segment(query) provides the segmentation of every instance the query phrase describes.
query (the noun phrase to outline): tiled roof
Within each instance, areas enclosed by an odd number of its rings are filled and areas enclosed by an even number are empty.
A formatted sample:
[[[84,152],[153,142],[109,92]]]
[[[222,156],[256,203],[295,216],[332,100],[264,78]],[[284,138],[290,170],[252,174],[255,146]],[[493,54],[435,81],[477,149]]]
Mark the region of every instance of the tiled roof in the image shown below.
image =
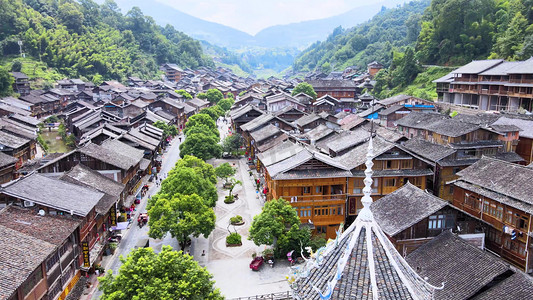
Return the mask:
[[[256,118],[251,121],[241,125],[241,130],[244,131],[252,131],[256,129],[258,127],[272,120],[275,117],[271,114],[264,114]]]
[[[402,101],[412,98],[416,98],[416,97],[408,95],[407,95],[402,94],[398,95],[381,100],[378,101],[378,103],[384,106],[390,105]]]
[[[355,89],[356,85],[354,81],[350,80],[307,80],[308,83],[312,85],[315,90],[317,89],[326,88],[353,88],[355,92]]]
[[[269,166],[276,163],[280,162],[298,153],[304,149],[304,147],[298,144],[294,143],[290,141],[285,141],[277,146],[266,151],[262,153],[258,153],[257,156],[261,162],[265,166]]]
[[[259,152],[263,152],[268,150],[285,141],[289,139],[289,136],[285,133],[281,132],[281,134],[265,143],[258,146],[257,145],[257,150],[259,150]]]
[[[403,147],[433,162],[436,162],[455,153],[455,150],[445,146],[437,144],[432,143],[422,139],[414,138],[407,141],[403,144]]]
[[[117,151],[109,149],[99,145],[89,142],[82,147],[78,149],[81,153],[97,159],[102,161],[106,163],[120,168],[124,170],[127,170],[132,167],[139,163],[139,160],[122,154]]]
[[[256,142],[260,142],[270,137],[275,135],[279,135],[281,131],[280,132],[279,128],[271,124],[268,124],[262,128],[254,131],[250,133],[250,135],[255,141]]]
[[[457,74],[478,74],[487,70],[503,62],[505,60],[501,59],[496,59],[492,60],[475,60],[453,71],[452,73]]]
[[[2,168],[15,164],[18,160],[15,158],[2,152],[0,152],[0,168]]]
[[[439,285],[444,282],[444,289],[435,291],[435,300],[445,300],[443,299],[455,300],[468,299],[498,276],[509,270],[509,266],[505,264],[491,254],[473,246],[449,231],[445,231],[427,243],[419,247],[406,258],[407,262],[423,277],[427,277],[430,283]]]
[[[529,120],[514,118],[510,118],[503,116],[493,123],[492,125],[514,125],[520,128],[519,136],[522,137],[526,138],[533,139],[533,120]]]
[[[82,164],[78,164],[69,171],[61,176],[61,180],[93,189],[104,193],[108,196],[102,198],[98,203],[95,208],[97,212],[102,215],[106,214],[110,208],[119,198],[124,189],[124,184],[117,182]]]
[[[9,299],[18,287],[22,285],[35,269],[41,265],[50,254],[54,251],[56,247],[49,243],[24,234],[15,230],[0,225],[0,243],[3,247],[0,247],[0,299]]]
[[[479,161],[457,173],[461,180],[479,186],[483,188],[521,201],[529,204],[533,204],[533,200],[531,197],[531,192],[533,189],[533,170],[527,167],[487,157],[483,157]]]
[[[368,146],[368,141],[367,141],[351,150],[341,156],[334,158],[339,162],[350,169],[355,168],[365,163],[367,150]],[[395,147],[395,145],[381,138],[377,137],[373,139],[374,153],[376,157]]]
[[[9,206],[0,211],[0,225],[14,230],[37,239],[47,242],[56,246],[61,246],[64,241],[75,231],[82,222],[81,218],[68,215],[53,215],[47,214],[43,216],[38,215],[38,211],[36,209],[24,208],[13,206]]]
[[[98,203],[104,194],[100,192],[63,181],[49,178],[38,173],[34,173],[15,181],[14,181],[5,186],[3,192],[9,195],[24,200],[32,201],[39,204],[56,209],[68,212],[72,211],[74,215],[86,216]]]
[[[308,138],[311,141],[318,141],[334,132],[335,131],[323,124],[320,124],[320,125],[316,127],[304,134],[304,136]]]
[[[387,116],[397,111],[402,109],[406,110],[410,110],[407,108],[406,108],[402,105],[395,104],[390,107],[379,112],[378,115],[382,115]]]
[[[29,143],[30,140],[13,135],[3,131],[0,131],[0,144],[4,145],[11,148],[16,149],[28,143]]]
[[[351,134],[341,135],[337,135],[337,138],[332,140],[328,143],[329,150],[338,153],[355,146],[360,144],[366,141],[369,137],[369,133],[363,129],[361,129],[356,132],[348,132]]]
[[[103,141],[101,145],[101,147],[108,149],[108,150],[113,151],[130,158],[135,162],[135,164],[140,162],[140,161],[144,156],[144,151],[130,146],[118,140],[114,139],[108,139],[104,141]]]
[[[475,115],[463,114],[459,114],[452,118],[455,120],[467,123],[479,125],[483,127],[489,126],[490,125],[497,121],[501,116],[502,115],[496,114],[484,113],[480,113]]]
[[[521,62],[512,68],[508,69],[507,72],[509,74],[533,74],[533,59],[531,58],[527,59],[529,60],[523,61]]]
[[[533,280],[530,276],[526,274],[521,272],[517,272],[508,278],[504,280],[477,296],[472,299],[477,300],[484,300],[507,299],[526,299],[523,297],[528,297],[533,295]]]
[[[374,202],[371,206],[372,211],[375,219],[385,233],[392,237],[397,234],[435,213],[447,205],[447,202],[437,197],[422,190],[408,182],[404,186]]]
[[[293,122],[298,126],[305,126],[309,124],[314,121],[322,119],[320,116],[314,113],[307,115],[305,115],[301,117],[295,121]]]
[[[411,128],[422,129],[426,129],[429,125],[442,120],[447,119],[447,117],[441,114],[431,113],[416,112],[412,112],[395,122],[397,125]]]
[[[428,125],[426,128],[427,130],[443,135],[451,137],[458,137],[474,131],[480,128],[479,125],[462,122],[458,120],[454,119],[445,119]]]

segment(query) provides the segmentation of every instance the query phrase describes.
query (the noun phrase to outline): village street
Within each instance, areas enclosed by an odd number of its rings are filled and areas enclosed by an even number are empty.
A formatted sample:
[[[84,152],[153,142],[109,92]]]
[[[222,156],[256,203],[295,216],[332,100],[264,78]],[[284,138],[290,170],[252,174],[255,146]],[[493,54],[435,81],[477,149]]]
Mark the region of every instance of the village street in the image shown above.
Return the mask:
[[[254,215],[261,213],[263,201],[256,192],[254,185],[254,179],[257,173],[253,171],[254,176],[249,176],[249,169],[245,158],[240,159],[215,159],[208,161],[215,167],[225,162],[229,162],[237,170],[235,178],[243,183],[235,187],[234,193],[238,195],[238,200],[231,204],[225,204],[223,200],[229,191],[222,188],[222,179],[217,183],[218,201],[215,210],[217,219],[215,229],[207,239],[202,236],[193,239],[189,251],[200,264],[208,269],[216,283],[215,285],[227,299],[275,293],[285,292],[289,290],[288,284],[285,277],[289,272],[287,261],[277,261],[272,269],[266,262],[259,271],[253,271],[248,267],[254,253],[261,254],[266,246],[256,246],[252,241],[248,240],[248,231]],[[137,215],[146,211],[148,195],[155,195],[161,188],[152,182],[148,192],[137,207],[132,225],[128,229],[113,256],[105,258],[102,264],[106,270],[112,270],[116,275],[121,265],[120,256],[126,257],[137,244],[141,240],[148,238],[148,226],[139,228],[137,224]],[[163,155],[162,167],[160,174],[164,176],[171,170],[179,159],[179,138],[176,137]],[[180,249],[176,239],[167,234],[163,240],[149,239],[149,246],[159,253],[163,245],[171,245],[176,251]],[[225,239],[229,231],[241,233],[243,246],[238,247],[226,247]],[[80,299],[97,299],[103,294],[94,286],[88,294],[84,294]],[[230,217],[241,215],[246,224],[240,226],[228,226]],[[221,139],[228,135],[229,124],[218,122]]]

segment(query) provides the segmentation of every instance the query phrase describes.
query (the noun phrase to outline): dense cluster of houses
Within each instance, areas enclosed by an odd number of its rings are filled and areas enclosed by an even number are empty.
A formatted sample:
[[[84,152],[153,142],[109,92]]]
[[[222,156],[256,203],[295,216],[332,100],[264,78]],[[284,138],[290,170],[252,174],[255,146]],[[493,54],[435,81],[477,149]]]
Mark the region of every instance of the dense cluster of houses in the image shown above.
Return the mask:
[[[314,233],[334,240],[340,227],[351,225],[361,211],[369,137],[373,137],[373,169],[371,195],[374,201],[372,208],[376,221],[401,255],[411,259],[422,274],[435,274],[432,264],[443,265],[455,255],[454,249],[447,250],[445,245],[452,243],[457,251],[470,253],[471,259],[452,263],[457,267],[462,264],[476,268],[477,262],[488,264],[495,262],[502,267],[468,288],[474,289],[471,294],[464,292],[465,299],[503,280],[507,285],[514,277],[523,280],[528,277],[516,269],[529,273],[533,272],[533,218],[530,191],[532,187],[532,139],[533,119],[526,115],[483,113],[477,111],[452,117],[437,112],[436,103],[406,95],[401,95],[381,100],[373,99],[368,107],[362,105],[361,94],[356,97],[355,110],[345,109],[341,102],[332,102],[331,109],[317,109],[316,103],[332,97],[328,93],[314,100],[273,90],[263,91],[253,88],[248,93],[239,98],[230,113],[235,132],[244,136],[249,165],[259,173],[261,185],[259,189],[267,199],[284,197],[296,209],[302,223],[312,228]],[[424,261],[440,246],[442,251],[443,262]],[[279,106],[272,105],[273,99],[284,103]],[[450,274],[431,277],[447,278]],[[472,244],[486,251],[479,251]]]
[[[159,81],[130,77],[125,84],[108,80],[97,86],[78,79],[61,79],[52,90],[30,90],[27,75],[14,72],[14,89],[21,96],[0,99],[0,239],[0,299],[65,299],[82,275],[92,270],[109,248],[109,240],[121,238],[119,232],[127,226],[132,204],[143,195],[148,178],[157,172],[161,162],[161,152],[167,142],[162,130],[152,125],[157,121],[183,128],[189,116],[212,104],[195,96],[210,89],[235,94],[236,101],[230,112],[233,133],[244,136],[248,164],[260,174],[260,190],[266,199],[285,198],[295,207],[302,223],[328,238],[334,238],[339,227],[353,223],[361,210],[369,137],[373,136],[372,212],[387,238],[417,272],[434,280],[444,278],[463,291],[462,300],[480,294],[489,298],[529,279],[518,270],[532,273],[532,226],[533,204],[529,196],[533,174],[533,119],[513,114],[460,114],[452,118],[438,113],[434,102],[406,95],[377,100],[368,93],[372,77],[382,66],[374,61],[364,74],[351,69],[328,74],[312,73],[304,78],[318,92],[316,99],[303,93],[292,95],[292,90],[302,79],[265,79],[242,78],[223,68],[188,70],[169,63],[160,67],[166,76]],[[39,124],[50,115],[60,116],[78,146],[72,151],[37,157]],[[460,266],[495,265],[480,279],[469,283],[449,278],[449,273],[436,274],[434,270],[443,269],[468,271]],[[451,262],[454,253],[465,253],[463,260]],[[471,245],[500,255],[506,262]],[[188,99],[176,90],[185,90],[194,98]],[[446,289],[439,299],[454,292]],[[442,257],[424,261],[423,257]]]

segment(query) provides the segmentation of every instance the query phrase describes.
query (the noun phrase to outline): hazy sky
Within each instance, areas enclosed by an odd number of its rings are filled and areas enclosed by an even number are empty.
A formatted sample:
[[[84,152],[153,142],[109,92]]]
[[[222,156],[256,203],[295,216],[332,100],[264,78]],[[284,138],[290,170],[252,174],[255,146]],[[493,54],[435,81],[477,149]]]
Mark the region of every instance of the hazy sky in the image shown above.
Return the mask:
[[[255,34],[262,29],[274,25],[285,24],[308,20],[318,19],[340,14],[356,7],[382,2],[384,0],[155,0],[171,6],[193,16],[206,20],[215,22],[229,26],[251,34]]]

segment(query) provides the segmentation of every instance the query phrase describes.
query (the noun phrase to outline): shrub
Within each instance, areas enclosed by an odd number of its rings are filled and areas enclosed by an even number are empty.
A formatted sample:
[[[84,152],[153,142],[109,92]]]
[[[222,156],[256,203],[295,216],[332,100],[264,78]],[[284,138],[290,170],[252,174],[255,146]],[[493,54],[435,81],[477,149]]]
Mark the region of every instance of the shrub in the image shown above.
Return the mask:
[[[229,204],[234,203],[235,201],[234,197],[232,196],[226,196],[224,200],[224,203]]]
[[[242,216],[238,215],[234,216],[236,217],[231,217],[230,219],[230,223],[233,224],[237,224],[242,222],[243,220]]]
[[[230,245],[232,245],[241,244],[242,242],[241,235],[235,232],[236,233],[229,233],[231,234],[226,237],[226,243]]]

